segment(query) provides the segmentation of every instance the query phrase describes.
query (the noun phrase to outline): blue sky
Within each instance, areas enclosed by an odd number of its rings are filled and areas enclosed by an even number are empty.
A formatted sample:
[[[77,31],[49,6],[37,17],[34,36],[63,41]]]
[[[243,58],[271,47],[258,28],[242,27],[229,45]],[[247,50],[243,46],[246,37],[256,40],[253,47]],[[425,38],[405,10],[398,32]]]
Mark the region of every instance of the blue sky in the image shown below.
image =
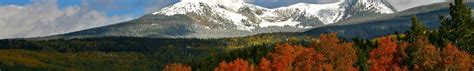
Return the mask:
[[[0,5],[7,5],[11,4],[20,5],[30,4],[31,2],[31,0],[1,0],[0,3]]]
[[[105,13],[109,16],[118,15],[131,14],[134,16],[140,16],[147,12],[145,12],[145,6],[154,6],[149,3],[151,3],[159,1],[160,0],[114,0],[116,1],[108,0],[102,0],[104,1],[98,0],[58,0],[58,2],[57,3],[60,9],[64,9],[65,7],[74,6],[80,6],[85,4],[83,3],[87,3],[88,7],[92,9],[92,10],[96,10],[102,12],[107,12]],[[21,6],[26,5],[33,3],[34,0],[0,0],[0,5],[17,5]],[[162,3],[160,4],[164,4],[160,6],[164,6],[178,2],[178,0],[168,0],[167,3]],[[259,4],[270,7],[276,7],[274,2],[273,5],[269,4],[266,4],[259,1],[257,1],[258,3]],[[284,5],[286,4],[280,3],[277,4]]]
[[[106,16],[121,15],[130,14],[136,17],[140,16],[146,13],[147,13],[145,9],[149,6],[158,6],[157,9],[161,8],[168,5],[178,2],[178,0],[58,0],[57,4],[61,10],[62,9],[63,9],[70,6],[78,6],[85,5],[86,2],[88,6],[91,10],[101,11],[99,12],[104,12],[108,15]],[[252,3],[257,4],[263,6],[272,8],[289,5],[293,3],[300,2],[318,3],[318,1],[316,0],[299,0],[301,1],[295,0],[257,0]],[[0,5],[17,5],[21,6],[26,5],[33,3],[34,3],[35,0],[0,0]],[[156,3],[160,4],[162,5],[153,5]]]
[[[122,15],[131,15],[135,17],[138,17],[153,10],[158,10],[158,9],[169,5],[178,2],[178,0],[58,0],[57,3],[60,9],[63,9],[70,6],[86,6],[91,10],[95,10],[101,12],[105,12],[107,16]],[[272,8],[290,5],[296,3],[300,2],[313,3],[327,3],[337,1],[335,0],[253,0],[252,3],[266,7]],[[20,5],[18,6],[27,5],[33,3],[35,2],[32,2],[37,0],[0,0],[0,5]],[[157,8],[155,9],[147,9],[149,8]],[[149,7],[151,6],[158,6],[156,7]]]
[[[105,12],[107,16],[120,15],[126,15],[126,14],[135,16],[136,17],[140,16],[148,12],[145,12],[145,8],[149,7],[150,6],[158,6],[151,3],[154,3],[161,2],[159,6],[160,7],[155,7],[158,9],[171,4],[178,2],[177,0],[170,0],[166,1],[162,0],[58,0],[57,3],[59,9],[63,9],[67,7],[74,6],[83,6],[87,5],[87,8],[101,12]],[[0,0],[0,5],[16,5],[21,6],[28,5],[34,3],[35,0]],[[167,3],[162,3],[165,2]]]

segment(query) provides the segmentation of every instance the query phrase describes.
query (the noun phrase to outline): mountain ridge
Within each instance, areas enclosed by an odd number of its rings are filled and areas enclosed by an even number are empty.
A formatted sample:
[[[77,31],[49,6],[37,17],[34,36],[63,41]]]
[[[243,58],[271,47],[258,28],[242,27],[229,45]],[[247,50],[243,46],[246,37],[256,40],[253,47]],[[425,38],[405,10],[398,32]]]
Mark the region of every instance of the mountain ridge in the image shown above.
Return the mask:
[[[368,11],[374,11],[371,14],[377,13],[382,14],[387,14],[395,12],[396,10],[384,4],[389,4],[384,0],[343,0],[339,2],[327,4],[319,4],[299,3],[285,7],[275,8],[271,9],[259,6],[246,3],[242,1],[236,0],[229,0],[232,2],[225,2],[227,1],[215,3],[215,1],[190,1],[184,0],[184,1],[165,8],[159,11],[153,13],[153,15],[162,14],[168,16],[179,14],[195,14],[199,16],[202,15],[212,16],[214,18],[207,18],[203,20],[196,20],[199,21],[212,21],[210,22],[204,22],[206,23],[223,24],[221,23],[233,24],[238,27],[234,28],[241,30],[249,30],[254,29],[259,27],[278,26],[291,26],[299,28],[306,28],[316,26],[315,24],[320,24],[325,25],[337,22],[343,19],[347,19],[353,15],[359,14],[353,12]],[[309,25],[300,25],[301,21],[297,21],[302,18],[315,20],[320,22],[318,23],[313,23]],[[220,17],[215,19],[214,16]],[[225,20],[227,21],[222,21],[222,19]],[[210,27],[215,27],[213,26],[207,26]],[[351,9],[356,8],[358,9]],[[244,11],[249,10],[251,11]],[[273,24],[278,23],[280,24]]]
[[[300,31],[307,35],[317,35],[325,33],[338,33],[339,36],[348,39],[354,38],[356,37],[368,39],[383,36],[390,34],[397,33],[404,33],[409,30],[412,25],[411,18],[413,16],[417,16],[417,18],[421,20],[428,29],[438,29],[440,25],[441,26],[439,18],[439,16],[448,16],[449,18],[449,2],[439,3],[438,3],[416,7],[411,9],[396,13],[388,15],[378,16],[367,19],[353,21],[355,20],[345,21],[338,23],[332,24],[324,27],[314,28],[307,30]],[[474,3],[473,2],[469,2],[465,4],[470,7],[474,7]]]
[[[308,29],[314,27],[322,27],[342,20],[353,19],[353,17],[361,17],[373,15],[382,15],[397,12],[394,8],[386,4],[385,0],[344,0],[336,3],[326,4],[319,4],[299,3],[285,7],[275,8],[271,9],[250,4],[237,0],[229,0],[230,2],[217,3],[202,1],[195,1],[185,0],[153,13],[144,16],[135,20],[127,22],[101,27],[60,35],[64,37],[90,37],[113,36],[154,37],[179,38],[214,38],[237,37],[252,35],[263,33],[284,32],[298,32],[301,30]],[[240,2],[231,2],[233,1],[238,1]]]

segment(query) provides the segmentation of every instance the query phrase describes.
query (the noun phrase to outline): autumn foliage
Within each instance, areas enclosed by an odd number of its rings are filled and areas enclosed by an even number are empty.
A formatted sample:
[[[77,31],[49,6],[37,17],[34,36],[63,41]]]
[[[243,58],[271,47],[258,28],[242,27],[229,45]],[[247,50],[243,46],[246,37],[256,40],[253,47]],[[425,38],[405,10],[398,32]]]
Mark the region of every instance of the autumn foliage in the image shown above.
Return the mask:
[[[404,51],[402,50],[406,49],[406,44],[404,45],[398,45],[397,41],[393,40],[389,37],[384,37],[379,40],[378,47],[370,52],[370,60],[369,58],[370,70],[373,71],[407,71],[407,67],[405,66],[400,66],[400,64],[397,64],[401,62],[402,58],[403,58],[407,55],[404,55]]]
[[[191,67],[178,63],[176,63],[172,64],[166,65],[164,69],[162,70],[165,71],[191,71]]]
[[[445,46],[441,52],[441,55],[442,59],[439,65],[442,69],[440,70],[451,71],[469,71],[471,68],[471,71],[472,71],[473,63],[473,61],[469,54],[467,52],[461,51],[455,46],[451,44],[448,44],[446,47]]]
[[[258,66],[258,71],[272,71],[271,66],[271,62],[267,59],[264,57],[262,59],[261,57],[260,64]]]
[[[353,47],[353,43],[348,42],[344,42],[342,41],[338,38],[337,37],[336,33],[329,33],[331,34],[326,34],[320,35],[319,40],[315,40],[310,46],[311,48],[315,48],[316,55],[317,54],[321,54],[319,55],[323,56],[323,61],[322,61],[318,64],[322,64],[323,66],[323,68],[330,68],[335,70],[336,71],[344,71],[357,70],[357,68],[352,65],[357,61],[357,59],[356,51]]]
[[[296,66],[301,66],[303,65],[298,65],[292,66],[292,65],[297,63],[296,60],[302,61],[305,57],[301,57],[301,59],[297,59],[298,56],[305,56],[303,52],[307,49],[301,46],[294,46],[287,44],[283,44],[281,45],[277,45],[275,48],[275,52],[270,53],[269,56],[272,58],[271,63],[272,64],[270,68],[274,70],[290,71],[294,69],[292,68],[299,68]],[[312,53],[307,53],[310,54]],[[312,63],[307,63],[310,64]]]
[[[333,34],[324,34],[320,36],[318,40],[313,40],[312,43],[307,46],[297,45],[293,45],[289,43],[277,44],[272,51],[258,61],[253,61],[254,63],[245,59],[238,58],[232,61],[227,62],[225,61],[222,62],[213,70],[218,71],[357,71],[361,68],[354,64],[358,61],[357,59],[356,51],[352,42],[345,42],[336,37],[336,34],[332,33]],[[472,71],[473,63],[472,56],[467,52],[459,50],[455,45],[449,44],[445,47],[439,48],[433,45],[424,37],[419,37],[409,44],[409,42],[388,36],[389,37],[382,37],[374,41],[376,47],[368,52],[368,58],[367,62],[369,71],[407,71],[411,70],[420,71],[433,70],[456,71]],[[165,71],[175,71],[181,69],[181,71],[190,70],[191,68],[178,64],[172,64],[165,67]]]
[[[411,60],[414,65],[415,70],[435,70],[435,65],[437,65],[440,60],[441,57],[439,55],[439,49],[438,49],[433,45],[426,40],[428,39],[420,38],[415,40],[417,41],[411,44],[410,43],[410,48],[414,49],[412,53],[410,54],[413,59]]]
[[[220,67],[215,68],[215,70],[213,71],[251,71],[255,70],[255,66],[251,64],[250,64],[245,60],[238,58],[236,60],[226,63],[228,62],[224,62],[226,61],[220,63],[219,66]]]
[[[248,71],[252,70],[263,71],[334,71],[346,71],[357,70],[357,68],[352,66],[355,62],[357,57],[355,53],[356,51],[352,47],[352,43],[343,42],[336,37],[336,34],[329,34],[327,35],[321,35],[319,40],[314,41],[312,45],[309,47],[300,46],[296,45],[291,45],[287,43],[283,44],[277,44],[274,51],[268,54],[269,59],[265,58],[266,57],[261,58],[260,62],[256,68],[251,64],[244,60],[238,59],[234,61],[229,63],[223,61],[214,71],[220,71],[225,70],[230,71]]]

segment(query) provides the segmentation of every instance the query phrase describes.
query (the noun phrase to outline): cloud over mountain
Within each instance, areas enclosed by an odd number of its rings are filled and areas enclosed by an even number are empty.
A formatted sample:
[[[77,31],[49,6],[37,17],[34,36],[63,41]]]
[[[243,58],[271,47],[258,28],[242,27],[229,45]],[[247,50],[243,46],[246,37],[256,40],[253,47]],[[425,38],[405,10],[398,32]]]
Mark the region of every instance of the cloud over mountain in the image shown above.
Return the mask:
[[[63,9],[59,8],[56,0],[35,0],[32,4],[21,6],[12,5],[4,6],[0,6],[0,13],[3,13],[0,16],[0,34],[0,38],[7,38],[30,37],[43,36],[57,34],[81,30],[85,28],[89,28],[106,25],[130,19],[133,17],[124,15],[125,16],[106,16],[105,13],[87,9],[80,6],[70,6]]]

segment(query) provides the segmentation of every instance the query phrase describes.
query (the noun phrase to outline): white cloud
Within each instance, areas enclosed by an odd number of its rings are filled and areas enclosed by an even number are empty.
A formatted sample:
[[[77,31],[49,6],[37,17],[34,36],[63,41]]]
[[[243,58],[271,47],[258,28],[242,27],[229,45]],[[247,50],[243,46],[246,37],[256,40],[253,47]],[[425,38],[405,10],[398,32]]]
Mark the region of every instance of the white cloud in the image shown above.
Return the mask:
[[[106,25],[132,19],[134,17],[128,15],[120,16],[112,16],[110,17],[105,15],[105,13],[100,12],[92,10],[87,10],[87,8],[82,8],[79,6],[73,6],[67,7],[63,9],[59,9],[56,0],[36,0],[33,4],[22,6],[8,5],[10,6],[0,6],[0,13],[3,13],[0,16],[0,39],[7,38],[17,38],[32,37],[45,36],[65,33],[74,31],[83,30],[83,29]]]

